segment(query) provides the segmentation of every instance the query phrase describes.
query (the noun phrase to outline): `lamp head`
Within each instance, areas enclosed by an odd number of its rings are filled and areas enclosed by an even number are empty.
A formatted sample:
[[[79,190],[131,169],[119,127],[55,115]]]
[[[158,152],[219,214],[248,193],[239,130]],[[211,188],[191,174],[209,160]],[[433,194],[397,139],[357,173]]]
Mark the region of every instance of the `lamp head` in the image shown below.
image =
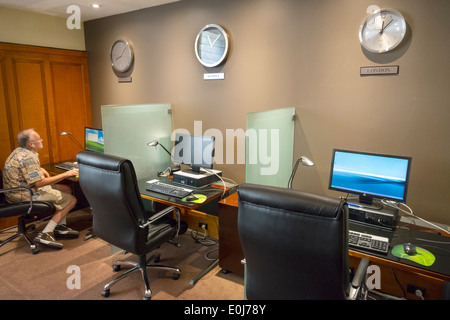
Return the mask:
[[[314,166],[314,162],[311,161],[311,160],[304,156],[301,156],[300,159],[303,165],[308,166]]]
[[[147,145],[153,147],[155,147],[160,143],[156,140],[154,140],[148,143],[147,144]]]

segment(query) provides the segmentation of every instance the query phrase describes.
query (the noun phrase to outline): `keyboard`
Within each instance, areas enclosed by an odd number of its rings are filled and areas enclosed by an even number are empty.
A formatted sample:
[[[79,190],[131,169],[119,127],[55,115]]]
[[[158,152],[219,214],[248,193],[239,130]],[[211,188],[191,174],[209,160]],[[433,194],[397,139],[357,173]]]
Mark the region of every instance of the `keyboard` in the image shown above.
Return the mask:
[[[68,171],[74,169],[74,168],[78,169],[78,163],[76,162],[64,162],[55,165],[56,168]]]
[[[192,193],[192,189],[185,188],[165,183],[158,181],[151,183],[146,187],[146,191],[150,191],[159,193],[178,198],[182,198]]]
[[[349,233],[349,246],[361,249],[374,251],[380,253],[387,254],[389,246],[389,238],[358,232],[350,230]]]

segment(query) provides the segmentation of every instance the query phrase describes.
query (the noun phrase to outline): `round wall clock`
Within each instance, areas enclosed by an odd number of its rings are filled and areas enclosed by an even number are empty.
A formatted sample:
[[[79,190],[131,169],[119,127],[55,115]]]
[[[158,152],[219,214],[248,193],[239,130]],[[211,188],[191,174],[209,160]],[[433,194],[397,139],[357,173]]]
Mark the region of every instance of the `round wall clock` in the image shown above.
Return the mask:
[[[227,32],[220,26],[215,24],[208,24],[200,30],[196,38],[195,43],[195,50],[196,56],[200,63],[206,67],[214,67],[220,65],[226,58],[228,54],[229,50],[229,41]]]
[[[110,55],[112,67],[115,71],[122,73],[128,71],[132,67],[134,60],[134,51],[132,45],[128,40],[122,39],[117,39],[113,44],[111,48]]]
[[[380,9],[382,10],[376,11],[365,18],[360,27],[359,36],[361,45],[370,52],[381,53],[391,51],[401,43],[405,36],[407,27],[406,22],[402,14],[395,10],[391,9]]]

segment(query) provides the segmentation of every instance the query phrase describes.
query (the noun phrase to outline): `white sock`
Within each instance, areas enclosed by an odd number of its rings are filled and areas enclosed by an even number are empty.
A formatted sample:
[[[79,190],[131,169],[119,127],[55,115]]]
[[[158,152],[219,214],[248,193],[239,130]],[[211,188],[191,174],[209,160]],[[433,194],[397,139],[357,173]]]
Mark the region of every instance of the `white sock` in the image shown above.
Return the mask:
[[[44,233],[48,233],[53,232],[55,228],[57,225],[57,223],[52,220],[50,220],[42,232]]]

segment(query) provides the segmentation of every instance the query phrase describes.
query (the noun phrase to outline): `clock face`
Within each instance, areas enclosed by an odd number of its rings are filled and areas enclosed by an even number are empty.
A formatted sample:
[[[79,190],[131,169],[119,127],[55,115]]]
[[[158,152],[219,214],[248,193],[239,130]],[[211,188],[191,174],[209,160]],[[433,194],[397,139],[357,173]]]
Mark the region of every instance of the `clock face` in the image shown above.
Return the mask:
[[[359,32],[360,41],[363,47],[369,51],[372,52],[380,53],[389,51],[397,47],[404,38],[406,33],[406,22],[403,16],[397,11],[390,9],[383,9],[368,16],[361,25]]]
[[[113,69],[119,72],[123,72],[127,71],[131,68],[134,58],[134,54],[133,49],[130,43],[124,39],[120,39],[115,41],[111,48],[110,56]]]
[[[228,36],[225,30],[221,27],[217,25],[213,24],[209,24],[202,29],[197,36],[195,43],[195,51],[197,58],[201,64],[207,67],[214,67],[220,65],[224,61],[227,56],[229,48],[228,43]]]

